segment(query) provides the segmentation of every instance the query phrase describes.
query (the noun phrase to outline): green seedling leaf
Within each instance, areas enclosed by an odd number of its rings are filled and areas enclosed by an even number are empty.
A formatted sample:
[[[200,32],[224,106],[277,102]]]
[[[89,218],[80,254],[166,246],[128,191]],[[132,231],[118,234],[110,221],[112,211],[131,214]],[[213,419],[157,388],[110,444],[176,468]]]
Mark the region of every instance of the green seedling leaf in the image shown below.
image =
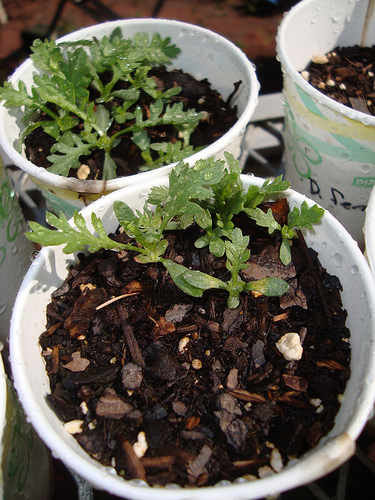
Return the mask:
[[[273,195],[284,191],[290,187],[290,182],[282,180],[281,174],[272,181],[269,179],[266,180],[261,187],[253,185],[250,186],[247,192],[246,196],[245,207],[250,208],[254,208],[262,202],[266,196]]]
[[[254,220],[259,226],[268,228],[269,235],[278,230],[282,230],[280,224],[276,221],[274,217],[271,208],[266,212],[258,208],[252,209],[245,208],[244,210],[246,214]]]
[[[197,270],[191,270],[179,264],[167,259],[162,259],[161,261],[168,271],[176,285],[184,292],[194,297],[201,297],[206,289],[218,289],[225,285],[221,280],[204,273]]]
[[[303,229],[303,228],[312,229],[312,224],[316,224],[320,222],[322,217],[324,214],[324,209],[320,207],[316,204],[309,208],[306,201],[303,201],[300,210],[296,207],[288,214],[287,224],[290,228],[294,228]]]
[[[43,244],[44,246],[57,245],[65,245],[63,252],[67,254],[82,250],[87,247],[90,252],[98,251],[100,248],[111,249],[127,248],[127,246],[116,242],[110,239],[106,234],[101,222],[94,213],[92,216],[92,225],[98,229],[99,237],[94,236],[87,228],[84,218],[76,211],[73,218],[76,229],[70,225],[66,217],[62,212],[59,217],[47,211],[46,218],[47,223],[59,231],[47,228],[33,221],[29,223],[32,232],[26,232],[25,235],[28,239],[34,242]]]
[[[252,291],[256,291],[266,296],[271,297],[281,296],[288,291],[289,287],[288,283],[280,278],[274,277],[269,277],[254,281],[247,282],[244,288],[246,290]]]
[[[85,143],[75,134],[68,132],[65,133],[60,142],[55,144],[51,149],[53,154],[47,158],[53,165],[47,169],[50,172],[66,176],[68,175],[70,168],[78,168],[81,164],[80,157],[90,154],[93,145]]]

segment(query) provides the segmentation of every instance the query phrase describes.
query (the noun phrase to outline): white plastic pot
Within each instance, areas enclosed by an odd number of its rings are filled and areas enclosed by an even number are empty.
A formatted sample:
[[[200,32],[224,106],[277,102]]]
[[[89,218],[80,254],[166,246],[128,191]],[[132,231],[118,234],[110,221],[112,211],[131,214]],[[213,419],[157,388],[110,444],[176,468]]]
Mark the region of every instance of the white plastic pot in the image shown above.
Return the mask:
[[[31,242],[25,238],[24,233],[27,229],[24,218],[19,205],[17,196],[9,180],[5,166],[2,166],[2,161],[0,156],[0,284],[0,340],[6,347],[8,342],[9,326],[12,309],[16,294],[20,286],[22,280],[31,262],[30,258],[34,248]]]
[[[0,499],[47,500],[52,496],[52,464],[49,452],[30,424],[26,422],[22,409],[10,382],[5,373],[1,353],[0,356]]]
[[[285,178],[291,182],[292,188],[310,197],[327,209],[340,221],[363,248],[363,226],[366,206],[375,178],[375,117],[352,109],[328,98],[305,81],[299,72],[305,68],[313,56],[326,54],[337,46],[350,46],[361,44],[370,46],[375,43],[375,8],[369,9],[369,0],[354,1],[350,0],[301,0],[284,18],[279,28],[277,39],[277,50],[283,71],[284,81],[283,95],[285,104],[285,150],[284,154]]]
[[[240,478],[233,483],[222,482],[212,487],[192,488],[166,487],[162,489],[150,487],[140,480],[127,481],[116,475],[114,469],[100,465],[83,450],[74,438],[65,431],[62,423],[46,402],[46,394],[50,392],[48,378],[38,342],[40,334],[45,330],[46,310],[52,292],[61,285],[74,258],[63,253],[61,248],[44,248],[33,263],[22,284],[15,305],[11,323],[10,346],[15,384],[21,402],[34,427],[55,456],[59,458],[96,488],[118,496],[138,500],[189,500],[246,500],[255,499],[294,488],[312,481],[327,474],[346,461],[354,452],[355,442],[366,422],[371,411],[375,395],[375,286],[366,260],[351,236],[333,216],[326,212],[321,223],[305,235],[307,244],[317,251],[322,264],[332,274],[338,276],[343,287],[342,298],[344,307],[348,312],[347,325],[351,332],[351,346],[352,352],[351,373],[333,429],[312,451],[288,465],[279,473],[251,482]],[[102,220],[107,231],[114,231],[118,224],[112,210],[114,200],[125,200],[134,209],[141,209],[151,186],[168,183],[166,178],[127,187],[106,196],[85,208],[82,213],[87,221],[91,220],[91,213],[95,212]],[[299,204],[307,198],[289,189],[287,196],[291,205]],[[241,176],[246,189],[252,183],[259,185],[264,181],[253,177]]]
[[[125,37],[129,38],[142,31],[149,34],[158,33],[163,37],[169,37],[181,50],[180,55],[174,60],[170,68],[181,69],[199,79],[207,78],[211,84],[212,88],[218,90],[225,100],[234,91],[234,82],[243,81],[232,102],[238,109],[238,119],[234,126],[221,138],[200,152],[190,156],[189,163],[194,164],[196,160],[213,156],[221,159],[224,150],[230,151],[238,159],[240,152],[240,145],[247,125],[252,115],[258,100],[259,85],[253,65],[241,50],[228,40],[209,30],[193,25],[172,20],[152,19],[131,19],[110,22],[86,28],[63,37],[58,41],[69,41],[95,37],[99,39],[111,33],[116,27],[120,27]],[[65,178],[38,167],[16,151],[13,146],[23,127],[21,120],[21,110],[15,115],[0,104],[0,144],[13,163],[27,172],[46,197],[52,209],[58,213],[62,210],[67,216],[73,215],[74,209],[83,207],[104,194],[111,192],[127,185],[140,183],[140,177],[150,180],[169,173],[172,165],[139,174],[106,181],[94,180],[79,180],[72,178]],[[15,72],[9,80],[14,84],[22,79],[30,87],[35,68],[29,58]]]

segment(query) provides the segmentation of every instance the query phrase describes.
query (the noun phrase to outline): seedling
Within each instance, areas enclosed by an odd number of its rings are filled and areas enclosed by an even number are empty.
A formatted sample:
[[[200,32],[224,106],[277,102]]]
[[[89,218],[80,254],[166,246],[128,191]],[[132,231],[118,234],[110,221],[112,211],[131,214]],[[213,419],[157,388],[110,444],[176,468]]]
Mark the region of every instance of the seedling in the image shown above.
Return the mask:
[[[159,90],[155,79],[149,76],[150,70],[155,66],[167,64],[180,53],[180,49],[167,38],[163,39],[156,33],[151,38],[146,34],[138,34],[132,39],[123,38],[120,28],[116,28],[110,36],[105,36],[101,39],[85,40],[57,44],[53,41],[36,40],[33,45],[31,58],[35,66],[43,74],[34,74],[32,88],[28,91],[24,82],[20,81],[17,89],[8,81],[0,89],[0,98],[7,108],[24,107],[25,111],[23,121],[27,124],[15,147],[20,150],[25,137],[37,128],[41,128],[56,140],[47,159],[53,164],[47,169],[53,173],[67,177],[71,168],[78,169],[82,163],[81,158],[89,155],[96,150],[104,151],[103,180],[116,178],[116,165],[112,157],[113,150],[119,143],[121,137],[127,134],[142,153],[146,165],[141,169],[148,170],[181,160],[197,151],[190,144],[190,136],[204,115],[192,109],[183,110],[182,102],[171,104],[171,98],[181,93],[181,87],[174,87],[165,91]],[[175,143],[152,141],[147,132],[148,127],[171,126],[178,131],[181,140]],[[150,95],[154,101],[146,114],[139,104],[141,92]],[[118,82],[123,82],[125,88],[115,87]],[[45,118],[37,120],[42,113]]]
[[[283,240],[294,236],[293,227],[309,227],[321,219],[323,213],[318,207],[312,211],[303,205],[301,215],[296,207],[288,216],[288,225],[281,228],[269,212],[265,213],[258,208],[247,208],[263,200],[265,196],[278,192],[280,188],[285,189],[290,185],[278,177],[272,182],[268,180],[260,187],[251,186],[248,192],[244,193],[241,181],[239,165],[232,155],[226,154],[227,165],[223,160],[208,159],[199,161],[191,169],[187,163],[181,162],[171,171],[168,186],[154,187],[148,196],[142,212],[132,210],[126,203],[118,201],[114,202],[114,212],[120,224],[128,236],[134,239],[135,243],[119,243],[108,237],[99,218],[93,212],[91,222],[98,235],[93,235],[88,229],[83,216],[76,212],[73,219],[76,228],[72,227],[62,213],[59,218],[47,212],[46,221],[60,231],[49,229],[35,222],[30,222],[31,232],[25,233],[29,239],[43,245],[65,245],[64,252],[68,253],[83,250],[86,246],[91,253],[101,248],[131,250],[137,253],[136,259],[142,263],[159,262],[163,264],[178,287],[191,296],[201,297],[206,289],[223,289],[228,292],[228,306],[233,309],[239,305],[239,294],[244,291],[256,291],[267,296],[280,296],[288,290],[288,283],[278,278],[270,277],[248,282],[242,280],[241,271],[247,268],[250,255],[249,247],[249,236],[243,234],[241,229],[233,223],[233,216],[243,211],[248,212],[261,225],[267,225],[272,231],[281,229]],[[230,275],[229,281],[225,281],[197,270],[192,270],[164,257],[168,244],[165,234],[166,230],[181,230],[195,222],[205,233],[195,242],[195,246],[201,248],[208,245],[211,252],[226,259],[226,267]]]

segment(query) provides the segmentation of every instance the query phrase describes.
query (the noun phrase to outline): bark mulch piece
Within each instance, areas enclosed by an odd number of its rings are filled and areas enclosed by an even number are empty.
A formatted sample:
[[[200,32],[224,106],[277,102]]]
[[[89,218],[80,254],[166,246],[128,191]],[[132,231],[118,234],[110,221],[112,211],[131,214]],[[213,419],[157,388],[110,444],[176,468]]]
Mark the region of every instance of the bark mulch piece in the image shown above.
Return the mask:
[[[318,55],[314,57],[305,70],[307,73],[303,74],[312,86],[327,96],[342,104],[361,112],[375,116],[375,47],[362,47],[357,45],[350,47],[337,47],[326,55]]]
[[[291,286],[286,298],[270,298],[254,293],[243,294],[238,309],[227,309],[225,292],[211,291],[200,299],[189,297],[176,287],[163,267],[158,264],[138,264],[131,253],[103,251],[87,256],[81,254],[62,287],[55,291],[47,308],[47,327],[39,339],[52,386],[48,401],[83,448],[102,464],[114,466],[125,479],[142,478],[150,484],[211,485],[222,479],[231,481],[238,477],[261,477],[267,473],[280,471],[289,459],[298,457],[315,445],[332,428],[350,372],[349,330],[345,327],[346,312],[342,309],[339,280],[327,274],[320,264],[316,253],[306,247],[302,235],[292,245],[292,263],[285,268],[277,261],[280,242],[247,219],[242,225],[252,234],[250,241],[251,257],[243,279],[269,275],[282,276]],[[196,249],[192,243],[197,237],[197,227],[193,226],[182,232],[169,234],[168,258],[225,279],[227,271],[224,262],[203,249]],[[275,346],[283,334],[298,332],[303,348],[302,360],[287,361]],[[123,298],[104,304],[118,295]],[[122,233],[115,238],[126,238]]]
[[[205,118],[201,120],[191,136],[190,142],[195,148],[208,146],[224,135],[237,122],[237,106],[231,106],[231,101],[242,82],[233,82],[233,91],[226,101],[221,96],[217,91],[211,88],[210,82],[206,79],[199,81],[190,75],[179,70],[167,71],[165,67],[156,67],[149,72],[149,76],[157,80],[158,88],[164,91],[178,85],[183,89],[178,95],[171,98],[171,104],[183,101],[183,110],[194,109],[198,112],[205,112]],[[119,145],[114,148],[111,155],[116,164],[117,176],[126,176],[138,173],[145,162],[141,155],[141,150],[130,139],[129,134],[125,134],[121,139]],[[25,138],[26,152],[27,158],[39,167],[47,168],[52,165],[47,158],[51,154],[50,150],[54,142],[53,138],[42,130],[36,129]],[[104,154],[102,150],[94,150],[90,156],[81,157],[82,163],[89,166],[90,170],[87,180],[102,179],[102,167],[104,159]],[[180,140],[177,130],[171,126],[157,126],[155,127],[148,127],[147,132],[153,142],[170,142],[175,143]],[[134,107],[139,105],[142,109],[145,118],[153,99],[147,93],[142,90],[140,100],[128,111],[134,111]],[[110,128],[109,135],[116,133],[120,127],[115,121]],[[122,105],[122,101],[113,100],[105,105],[110,106]],[[116,85],[116,90],[126,88],[126,84],[120,81]],[[77,169],[70,169],[69,177],[77,177]],[[40,120],[49,119],[47,115],[42,114]],[[122,129],[133,123],[129,122],[121,125]],[[154,159],[157,155],[153,151]],[[95,94],[90,97],[95,99]]]

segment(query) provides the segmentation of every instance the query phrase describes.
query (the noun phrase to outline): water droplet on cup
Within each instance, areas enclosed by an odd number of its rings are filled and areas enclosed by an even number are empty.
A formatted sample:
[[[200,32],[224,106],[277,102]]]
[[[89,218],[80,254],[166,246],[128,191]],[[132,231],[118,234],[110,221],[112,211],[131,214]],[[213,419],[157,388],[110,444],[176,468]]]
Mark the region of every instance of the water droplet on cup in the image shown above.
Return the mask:
[[[365,164],[361,166],[360,169],[363,174],[365,174],[369,173],[371,168],[370,165]]]
[[[341,157],[343,161],[347,162],[348,161],[351,159],[351,155],[349,153],[345,152],[346,153],[343,153]]]
[[[321,245],[322,249],[326,249],[327,247],[327,242],[323,241]]]
[[[354,265],[353,265],[351,269],[351,273],[354,275],[357,275],[359,273],[359,269],[358,266]]]
[[[362,118],[361,121],[364,125],[369,125],[372,121],[372,117],[370,116],[366,116]]]
[[[0,314],[3,314],[6,310],[7,306],[7,302],[1,302],[0,305]]]
[[[338,253],[335,253],[333,256],[333,262],[336,267],[341,267],[342,265],[342,255]]]

